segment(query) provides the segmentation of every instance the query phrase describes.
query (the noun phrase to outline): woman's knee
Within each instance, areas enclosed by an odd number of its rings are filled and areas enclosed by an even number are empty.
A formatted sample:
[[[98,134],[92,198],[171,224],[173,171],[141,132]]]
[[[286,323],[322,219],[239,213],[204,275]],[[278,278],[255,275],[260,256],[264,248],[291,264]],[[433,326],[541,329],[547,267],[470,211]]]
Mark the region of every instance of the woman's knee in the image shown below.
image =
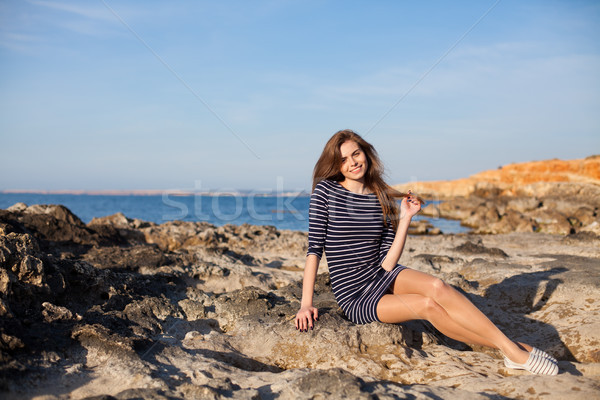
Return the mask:
[[[453,290],[451,286],[446,283],[442,280],[436,277],[434,277],[431,282],[431,288],[432,296],[433,300],[442,299],[449,294]]]
[[[423,301],[423,308],[420,313],[428,320],[435,319],[435,317],[439,316],[445,312],[442,306],[434,299],[430,297],[426,297]]]

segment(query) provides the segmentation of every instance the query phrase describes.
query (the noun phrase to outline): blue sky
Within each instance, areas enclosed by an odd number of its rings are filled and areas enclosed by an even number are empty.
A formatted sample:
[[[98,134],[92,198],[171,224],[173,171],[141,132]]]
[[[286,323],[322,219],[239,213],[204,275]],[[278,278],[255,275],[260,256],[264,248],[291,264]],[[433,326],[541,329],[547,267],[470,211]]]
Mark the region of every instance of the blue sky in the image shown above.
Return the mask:
[[[594,1],[505,1],[423,2],[393,1],[162,1],[3,1],[0,7],[0,189],[199,189],[204,190],[252,189],[267,190],[283,185],[284,190],[309,189],[312,169],[327,139],[337,130],[351,127],[375,145],[385,163],[390,183],[458,178],[510,163],[554,158],[571,159],[600,154],[600,3]]]

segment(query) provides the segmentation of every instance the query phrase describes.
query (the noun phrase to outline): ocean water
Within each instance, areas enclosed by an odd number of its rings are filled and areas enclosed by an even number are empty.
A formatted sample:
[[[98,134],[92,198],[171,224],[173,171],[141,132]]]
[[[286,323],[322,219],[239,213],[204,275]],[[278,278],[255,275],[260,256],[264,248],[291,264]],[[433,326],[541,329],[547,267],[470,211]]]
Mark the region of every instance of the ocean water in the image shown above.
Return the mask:
[[[68,208],[84,222],[89,223],[92,218],[107,216],[120,212],[128,217],[159,223],[173,220],[194,221],[204,221],[219,226],[226,224],[237,224],[272,225],[279,229],[308,231],[308,221],[309,197],[305,195],[297,196],[280,196],[202,195],[178,196],[170,194],[156,195],[96,195],[8,193],[0,193],[0,208],[5,209],[18,202],[22,202],[28,205],[39,204],[61,204]],[[433,225],[440,228],[443,233],[461,233],[469,231],[460,225],[459,221],[440,219],[433,219],[417,216],[416,219],[429,219]]]

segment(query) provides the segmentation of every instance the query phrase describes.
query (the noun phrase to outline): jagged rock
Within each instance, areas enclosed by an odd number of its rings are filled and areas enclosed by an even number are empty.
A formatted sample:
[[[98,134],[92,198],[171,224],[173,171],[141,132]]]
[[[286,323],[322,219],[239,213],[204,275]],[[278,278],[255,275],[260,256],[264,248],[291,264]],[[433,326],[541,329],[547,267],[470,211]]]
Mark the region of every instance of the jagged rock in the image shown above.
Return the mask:
[[[111,237],[120,237],[129,242],[136,242],[145,243],[145,237],[138,229],[156,225],[153,223],[147,222],[137,219],[133,219],[127,218],[123,213],[117,213],[106,217],[94,218],[87,224],[87,227],[92,229],[102,236]]]
[[[34,312],[40,303],[40,299],[51,298],[53,293],[62,294],[65,288],[62,275],[52,268],[45,268],[42,255],[40,253],[38,242],[29,234],[8,233],[10,234],[0,236],[0,296],[3,302],[3,315],[12,315],[16,313],[20,315]],[[47,269],[53,272],[49,276]]]
[[[466,226],[473,227],[479,227],[486,226],[497,223],[502,217],[498,209],[495,205],[487,203],[489,204],[483,203],[476,207],[467,218],[462,219],[462,224]]]
[[[122,357],[134,360],[138,360],[138,356],[135,351],[135,339],[130,337],[126,337],[112,331],[111,329],[100,324],[83,324],[75,327],[72,331],[72,338],[77,340],[90,354],[87,358],[87,362],[93,365],[114,357]]]
[[[34,235],[42,242],[44,248],[57,248],[69,243],[79,245],[97,245],[123,241],[119,236],[102,235],[86,226],[81,220],[65,207],[61,205],[34,205],[23,208],[22,202],[18,207],[13,206],[15,211],[0,210],[0,224],[5,226],[4,231],[10,226],[9,230],[18,233],[29,233]],[[52,243],[52,246],[46,246],[45,243]]]
[[[49,302],[45,302],[41,304],[43,308],[42,314],[46,322],[52,322],[64,320],[70,320],[75,317],[71,311],[67,307],[57,306]],[[81,317],[77,315],[77,319],[81,319]]]

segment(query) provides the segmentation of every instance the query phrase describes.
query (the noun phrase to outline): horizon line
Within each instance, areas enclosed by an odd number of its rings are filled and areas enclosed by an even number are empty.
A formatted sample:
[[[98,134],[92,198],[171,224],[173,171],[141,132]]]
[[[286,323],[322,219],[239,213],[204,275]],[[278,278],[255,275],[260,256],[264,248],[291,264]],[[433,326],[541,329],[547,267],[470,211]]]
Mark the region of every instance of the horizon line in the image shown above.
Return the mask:
[[[249,196],[247,195],[266,196],[290,196],[311,195],[306,190],[296,191],[287,191],[278,193],[266,191],[240,190],[226,191],[214,191],[202,192],[174,189],[130,189],[132,190],[122,189],[82,190],[71,190],[67,189],[57,190],[27,189],[7,189],[0,190],[0,194],[31,194],[54,195],[89,195],[93,196],[100,195],[126,195],[149,196],[161,195],[180,196],[184,197],[189,196],[201,195],[206,196],[232,195]]]

